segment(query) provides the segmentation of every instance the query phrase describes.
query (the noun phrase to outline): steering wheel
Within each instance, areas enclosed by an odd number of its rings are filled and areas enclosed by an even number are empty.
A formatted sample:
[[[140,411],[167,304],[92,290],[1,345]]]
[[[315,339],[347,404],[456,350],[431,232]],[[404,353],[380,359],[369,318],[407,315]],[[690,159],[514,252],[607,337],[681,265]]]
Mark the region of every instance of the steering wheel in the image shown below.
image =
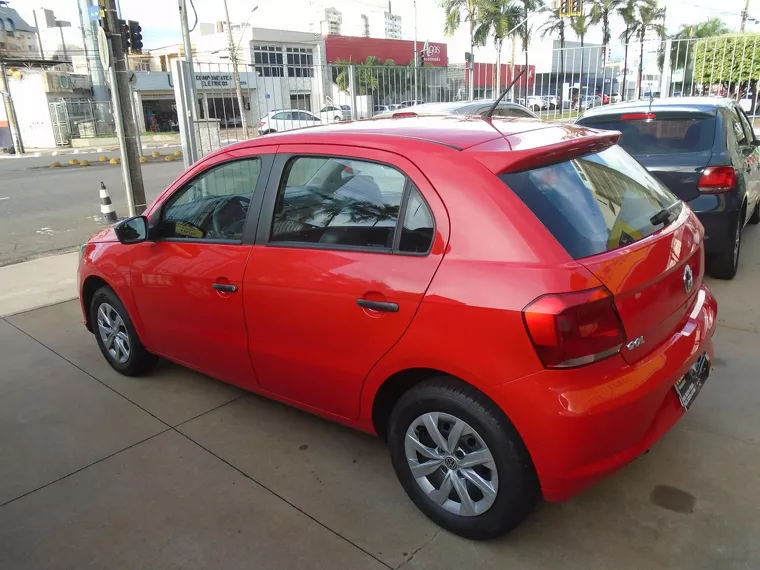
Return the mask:
[[[231,234],[235,235],[241,234],[246,220],[248,209],[250,205],[250,198],[243,196],[233,195],[220,199],[217,203],[212,213],[212,226],[215,234],[220,237]]]

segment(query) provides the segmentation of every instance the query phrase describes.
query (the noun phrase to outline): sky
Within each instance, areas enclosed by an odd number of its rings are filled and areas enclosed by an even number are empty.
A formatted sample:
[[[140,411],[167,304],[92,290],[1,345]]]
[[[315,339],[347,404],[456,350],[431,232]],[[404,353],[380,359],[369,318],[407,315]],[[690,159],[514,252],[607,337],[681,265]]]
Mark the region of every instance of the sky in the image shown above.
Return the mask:
[[[231,21],[244,23],[250,15],[250,25],[255,27],[309,31],[309,21],[314,13],[313,0],[228,0]],[[145,49],[155,48],[182,42],[177,0],[117,0],[123,19],[138,20],[142,25]],[[698,23],[712,17],[719,17],[738,32],[744,0],[659,0],[667,9],[666,28],[673,34],[681,25]],[[452,38],[443,34],[444,12],[439,6],[439,0],[417,0],[417,37],[420,42],[427,40],[447,43],[451,63],[464,61],[464,52],[469,50],[469,33],[465,23]],[[71,21],[74,26],[78,25],[77,0],[11,0],[9,5],[18,11],[33,26],[32,7],[39,6],[54,10],[58,19]],[[405,39],[414,39],[414,0],[392,0],[393,13],[402,16],[402,28]],[[213,22],[225,19],[222,0],[193,0],[200,22]],[[315,0],[324,1],[341,11],[361,11],[378,4],[381,0]],[[494,61],[496,52],[491,45],[477,49],[475,53],[477,61]],[[760,20],[760,0],[750,0],[750,15]],[[601,34],[597,27],[586,37],[587,43],[601,42]],[[613,39],[622,31],[622,22],[617,17],[612,21]],[[537,16],[531,20],[534,30],[541,25],[541,18]],[[746,31],[760,31],[760,24],[749,24]],[[505,44],[503,57],[508,57],[510,47]],[[250,13],[253,6],[259,6],[255,13]],[[190,9],[191,27],[194,19]],[[575,40],[570,33],[568,40]]]

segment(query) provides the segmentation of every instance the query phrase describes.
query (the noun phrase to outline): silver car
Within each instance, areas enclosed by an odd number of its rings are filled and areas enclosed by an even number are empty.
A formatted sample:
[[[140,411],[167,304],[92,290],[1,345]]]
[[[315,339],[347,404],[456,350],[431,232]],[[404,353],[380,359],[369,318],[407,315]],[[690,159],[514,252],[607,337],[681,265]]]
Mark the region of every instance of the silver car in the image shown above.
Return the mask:
[[[484,115],[493,104],[494,100],[478,100],[474,101],[467,101],[436,103],[428,103],[375,114],[373,118],[384,118],[397,116],[426,115]],[[532,118],[538,118],[536,114],[524,106],[508,101],[502,101],[494,112],[493,116]]]

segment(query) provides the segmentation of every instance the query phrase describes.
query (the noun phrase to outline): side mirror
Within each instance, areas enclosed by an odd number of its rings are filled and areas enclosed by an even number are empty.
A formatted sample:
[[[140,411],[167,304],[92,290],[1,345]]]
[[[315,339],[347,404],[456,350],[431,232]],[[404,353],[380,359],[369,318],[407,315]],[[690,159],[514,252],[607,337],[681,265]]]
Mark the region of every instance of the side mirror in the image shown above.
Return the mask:
[[[133,244],[146,241],[148,236],[148,219],[144,216],[137,216],[125,220],[115,226],[114,230],[117,237],[122,244]]]

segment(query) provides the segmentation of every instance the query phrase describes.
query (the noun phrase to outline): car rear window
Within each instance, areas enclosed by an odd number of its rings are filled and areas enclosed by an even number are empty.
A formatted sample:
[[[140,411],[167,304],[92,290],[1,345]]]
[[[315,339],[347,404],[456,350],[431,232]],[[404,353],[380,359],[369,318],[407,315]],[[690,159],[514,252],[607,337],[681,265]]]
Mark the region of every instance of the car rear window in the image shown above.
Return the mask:
[[[586,126],[606,130],[616,130],[622,132],[618,144],[630,153],[635,155],[646,154],[673,154],[705,151],[713,146],[715,131],[715,118],[711,117],[679,118],[667,118],[624,120],[617,119],[606,121],[580,122]]]
[[[531,170],[500,175],[501,180],[523,201],[574,259],[595,255],[634,243],[658,231],[663,225],[652,224],[652,217],[667,208],[672,216],[677,216],[682,206],[676,197],[619,146],[613,146],[601,152]]]

